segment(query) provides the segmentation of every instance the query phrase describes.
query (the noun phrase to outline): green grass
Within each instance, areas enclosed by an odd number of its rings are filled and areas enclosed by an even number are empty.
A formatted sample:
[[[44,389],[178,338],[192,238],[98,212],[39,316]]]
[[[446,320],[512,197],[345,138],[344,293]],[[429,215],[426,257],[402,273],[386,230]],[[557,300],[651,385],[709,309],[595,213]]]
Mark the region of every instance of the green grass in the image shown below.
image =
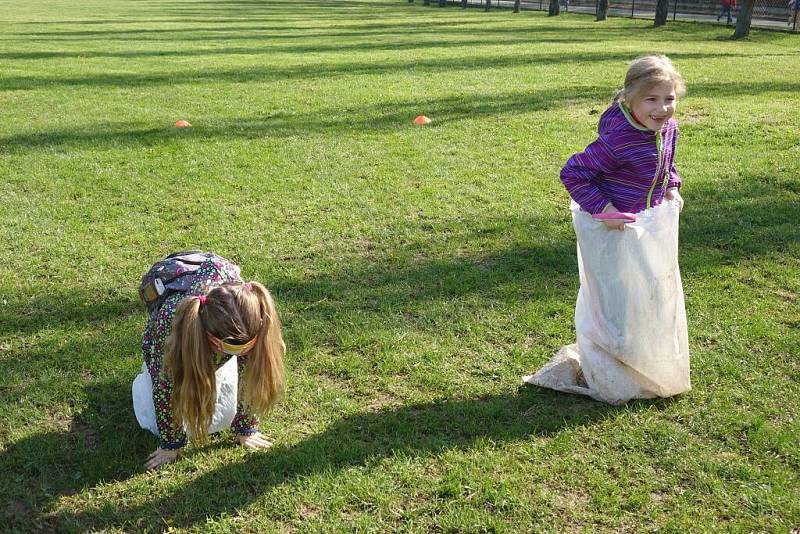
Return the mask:
[[[745,42],[730,42],[728,29],[687,22],[654,29],[648,21],[615,18],[598,25],[589,16],[429,8],[403,1],[7,0],[0,2],[0,402],[0,527],[9,530],[371,531],[521,532],[530,531],[787,531],[800,526],[800,362],[800,131],[798,125],[800,42],[797,36],[756,30]],[[687,300],[694,390],[680,398],[610,407],[574,396],[517,385],[573,337],[572,313],[578,286],[574,236],[558,172],[567,157],[592,140],[598,116],[621,81],[628,61],[648,51],[668,53],[688,81],[689,94],[680,102],[678,164],[685,181],[681,261]],[[145,314],[135,295],[139,276],[162,254],[187,247],[211,249],[241,264],[245,274],[272,288],[284,318],[289,381],[287,398],[262,426],[277,445],[267,452],[248,453],[223,434],[157,473],[143,473],[142,463],[157,441],[136,426],[129,401]],[[410,124],[417,113],[434,118],[429,128]],[[192,121],[192,129],[171,128],[177,118]]]

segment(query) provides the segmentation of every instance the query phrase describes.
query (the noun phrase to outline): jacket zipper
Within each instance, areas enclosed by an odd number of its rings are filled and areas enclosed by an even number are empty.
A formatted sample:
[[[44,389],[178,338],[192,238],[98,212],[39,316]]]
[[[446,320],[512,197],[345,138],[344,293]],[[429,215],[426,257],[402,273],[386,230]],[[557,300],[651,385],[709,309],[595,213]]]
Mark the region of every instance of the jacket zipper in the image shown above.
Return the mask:
[[[647,199],[646,208],[651,208],[652,195],[660,174],[662,170],[663,163],[662,144],[661,134],[660,131],[656,133],[656,141],[658,156],[658,162],[656,170],[651,187],[648,193]]]

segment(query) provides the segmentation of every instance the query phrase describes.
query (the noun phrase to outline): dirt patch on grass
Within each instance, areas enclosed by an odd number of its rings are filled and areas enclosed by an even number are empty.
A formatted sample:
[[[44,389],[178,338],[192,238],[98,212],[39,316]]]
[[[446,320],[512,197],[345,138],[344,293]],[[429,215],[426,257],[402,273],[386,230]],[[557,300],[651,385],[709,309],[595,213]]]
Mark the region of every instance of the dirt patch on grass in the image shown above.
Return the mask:
[[[708,121],[709,113],[704,110],[687,110],[680,115],[680,122],[683,124],[698,124]]]
[[[314,505],[301,504],[298,510],[298,514],[301,519],[306,520],[312,519],[320,515],[321,509]]]
[[[83,441],[85,447],[89,449],[94,449],[97,444],[97,434],[95,429],[90,425],[78,419],[73,418],[70,424],[69,429],[70,435]]]
[[[383,392],[379,392],[371,397],[366,407],[371,411],[375,412],[380,411],[386,408],[396,407],[401,405],[401,401],[391,394]]]

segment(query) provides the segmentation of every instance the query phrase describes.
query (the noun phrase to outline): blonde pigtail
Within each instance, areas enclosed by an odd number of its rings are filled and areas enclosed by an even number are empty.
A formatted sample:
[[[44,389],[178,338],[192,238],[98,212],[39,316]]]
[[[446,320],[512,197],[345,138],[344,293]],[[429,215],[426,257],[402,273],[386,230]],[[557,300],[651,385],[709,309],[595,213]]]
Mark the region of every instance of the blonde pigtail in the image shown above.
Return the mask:
[[[284,365],[283,360],[286,348],[282,337],[281,324],[272,296],[264,286],[257,282],[250,282],[247,286],[255,295],[258,299],[261,317],[261,324],[256,345],[249,354],[243,389],[241,393],[243,404],[255,413],[261,415],[265,414],[282,396],[284,388]]]
[[[216,392],[215,377],[215,368],[212,361],[212,354],[200,316],[200,299],[192,297],[184,299],[177,308],[173,323],[173,329],[168,341],[167,352],[167,362],[173,377],[172,407],[175,424],[179,426],[185,425],[193,440],[201,442],[205,440],[214,413]]]

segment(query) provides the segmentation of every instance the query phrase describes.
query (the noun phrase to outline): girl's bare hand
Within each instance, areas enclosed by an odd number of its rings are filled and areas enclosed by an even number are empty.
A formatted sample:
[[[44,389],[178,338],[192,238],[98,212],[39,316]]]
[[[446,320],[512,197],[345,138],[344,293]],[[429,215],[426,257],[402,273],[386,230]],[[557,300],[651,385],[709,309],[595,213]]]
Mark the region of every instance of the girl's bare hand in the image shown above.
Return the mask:
[[[164,464],[177,460],[180,455],[180,449],[172,450],[163,449],[159,447],[149,456],[144,468],[148,470],[153,470]]]
[[[238,435],[237,437],[241,445],[250,449],[262,449],[272,447],[273,443],[266,439],[264,435],[259,432],[247,435]]]
[[[622,219],[618,220],[610,219],[612,220],[603,220],[602,222],[608,229],[619,230],[624,230],[625,224]],[[603,213],[620,212],[611,202],[604,208]]]
[[[684,201],[677,188],[672,188],[666,191],[666,196],[667,200],[674,200],[678,205],[680,211],[682,211],[684,206]]]

